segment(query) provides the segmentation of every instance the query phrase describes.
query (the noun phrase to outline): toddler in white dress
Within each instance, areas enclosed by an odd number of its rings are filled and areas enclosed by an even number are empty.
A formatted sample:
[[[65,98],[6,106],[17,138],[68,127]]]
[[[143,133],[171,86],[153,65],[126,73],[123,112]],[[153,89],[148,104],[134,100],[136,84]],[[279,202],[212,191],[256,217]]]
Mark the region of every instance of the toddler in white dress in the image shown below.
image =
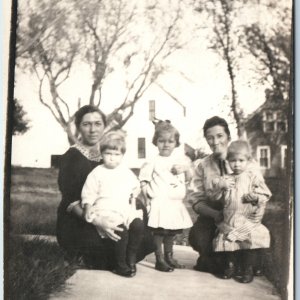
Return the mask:
[[[123,232],[119,233],[121,239],[115,243],[115,252],[117,264],[114,271],[119,275],[130,277],[134,276],[136,272],[136,253],[143,237],[144,225],[142,219],[142,210],[136,210],[136,198],[140,191],[140,184],[134,173],[128,168],[121,163],[124,154],[126,150],[125,139],[121,133],[115,132],[109,132],[101,142],[100,149],[103,160],[103,164],[96,167],[88,176],[82,190],[82,198],[81,203],[83,210],[84,216],[87,222],[92,222],[95,218],[99,218],[100,222],[104,216],[109,217],[111,221],[123,228]],[[99,234],[105,239],[106,237],[100,228],[96,228]]]
[[[156,262],[155,268],[160,271],[169,272],[176,268],[183,268],[184,266],[176,261],[173,257],[173,242],[176,234],[181,233],[183,228],[188,228],[192,226],[192,222],[188,212],[183,202],[186,194],[186,184],[190,177],[191,163],[188,158],[183,155],[179,158],[173,155],[173,150],[180,145],[179,140],[179,132],[171,125],[169,121],[161,121],[156,124],[153,140],[153,144],[158,147],[159,155],[142,166],[139,177],[143,193],[145,197],[150,203],[150,207],[148,225],[152,230],[154,235]],[[164,254],[163,256],[162,245],[164,245]]]

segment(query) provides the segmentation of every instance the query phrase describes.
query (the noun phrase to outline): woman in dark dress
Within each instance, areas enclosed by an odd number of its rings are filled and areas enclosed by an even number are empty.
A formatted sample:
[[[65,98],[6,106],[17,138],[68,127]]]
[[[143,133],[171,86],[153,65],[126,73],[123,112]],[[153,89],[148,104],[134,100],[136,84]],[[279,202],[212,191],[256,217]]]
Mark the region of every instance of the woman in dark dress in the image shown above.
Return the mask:
[[[79,203],[81,198],[81,190],[89,173],[98,165],[102,163],[99,150],[99,142],[103,134],[106,123],[105,115],[96,107],[88,105],[79,109],[75,115],[75,124],[77,129],[80,134],[80,143],[77,143],[73,146],[62,156],[58,180],[59,188],[62,195],[62,199],[57,211],[57,239],[59,244],[67,253],[70,258],[82,258],[87,267],[108,270],[112,270],[114,266],[113,255],[114,243],[120,239],[119,233],[124,229],[115,225],[113,220],[106,218],[88,224],[83,218],[83,212]],[[148,254],[154,251],[154,246],[152,241],[152,237],[149,231],[145,230],[143,241],[139,250],[137,260],[141,260]],[[101,238],[96,229],[95,226],[102,228],[107,238]],[[143,209],[145,213],[144,207],[139,207]]]

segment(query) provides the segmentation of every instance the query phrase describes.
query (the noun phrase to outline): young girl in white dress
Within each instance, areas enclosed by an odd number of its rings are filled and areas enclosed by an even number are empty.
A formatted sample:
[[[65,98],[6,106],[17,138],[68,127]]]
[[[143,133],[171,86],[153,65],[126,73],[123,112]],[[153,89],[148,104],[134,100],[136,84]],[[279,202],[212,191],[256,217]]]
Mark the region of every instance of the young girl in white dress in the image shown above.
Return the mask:
[[[242,262],[242,266],[239,281],[243,283],[247,283],[253,281],[253,266],[256,254],[259,249],[270,247],[270,235],[268,230],[261,222],[265,211],[266,203],[271,196],[271,192],[266,185],[262,176],[253,167],[251,156],[250,145],[245,141],[240,140],[231,143],[228,149],[227,155],[227,159],[234,174],[221,178],[216,178],[213,183],[213,192],[217,198],[225,202],[223,212],[224,220],[217,225],[218,230],[218,234],[213,241],[213,247],[215,252],[225,252],[226,267],[222,278],[228,279],[235,275],[237,262]]]
[[[143,194],[150,203],[148,226],[152,229],[154,237],[156,261],[155,268],[160,271],[167,272],[173,271],[176,268],[184,268],[184,265],[180,264],[173,257],[173,243],[176,234],[182,233],[182,229],[192,227],[192,222],[188,212],[183,202],[186,194],[186,184],[190,177],[191,163],[186,156],[177,157],[173,153],[174,149],[180,145],[179,138],[179,132],[171,125],[170,121],[159,121],[156,125],[153,140],[153,144],[158,147],[159,155],[151,161],[145,163],[141,168],[139,177]],[[162,244],[164,247],[164,256],[163,253]]]

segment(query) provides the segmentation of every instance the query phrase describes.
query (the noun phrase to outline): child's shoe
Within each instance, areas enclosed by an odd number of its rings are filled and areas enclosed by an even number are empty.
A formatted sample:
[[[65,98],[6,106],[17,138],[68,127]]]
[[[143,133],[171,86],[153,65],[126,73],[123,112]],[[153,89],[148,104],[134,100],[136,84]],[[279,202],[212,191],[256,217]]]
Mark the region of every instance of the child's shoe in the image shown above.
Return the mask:
[[[156,260],[155,269],[163,272],[171,272],[175,270],[171,267],[171,265],[170,267],[164,259],[162,255],[160,254],[161,255],[156,255]]]
[[[253,270],[254,276],[263,276],[263,272],[261,268],[256,268]]]
[[[243,273],[242,269],[240,265],[236,265],[238,266],[235,266],[235,271],[234,278],[237,279],[241,279],[243,275]]]
[[[129,253],[127,259],[127,264],[129,267],[133,276],[136,275],[137,270],[136,265],[136,257],[135,253]]]
[[[179,262],[173,258],[173,252],[166,252],[165,255],[165,260],[169,266],[173,267],[171,268],[176,268],[181,269],[185,268],[185,265],[177,263]]]
[[[129,264],[129,267],[132,274],[132,276],[136,275],[137,270],[136,265],[137,264]]]
[[[253,281],[253,279],[254,275],[252,266],[248,266],[245,270],[240,282],[243,283],[249,283]]]
[[[125,277],[133,277],[135,274],[132,273],[131,268],[126,265],[128,264],[122,263],[118,263],[115,268],[114,268],[112,272],[118,275]]]
[[[223,279],[230,279],[234,276],[235,272],[235,268],[234,263],[230,261],[229,263],[228,261],[228,264],[222,276]]]

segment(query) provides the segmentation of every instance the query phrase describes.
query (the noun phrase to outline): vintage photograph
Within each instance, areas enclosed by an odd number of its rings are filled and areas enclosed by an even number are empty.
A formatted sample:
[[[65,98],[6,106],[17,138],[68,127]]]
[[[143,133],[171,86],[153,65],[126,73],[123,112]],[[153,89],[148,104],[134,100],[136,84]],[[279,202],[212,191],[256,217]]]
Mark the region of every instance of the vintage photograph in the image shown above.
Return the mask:
[[[294,158],[294,48],[293,0],[12,0],[10,9],[9,56],[4,192],[4,299],[25,300],[39,299],[142,300],[206,299],[281,300],[294,299]]]

